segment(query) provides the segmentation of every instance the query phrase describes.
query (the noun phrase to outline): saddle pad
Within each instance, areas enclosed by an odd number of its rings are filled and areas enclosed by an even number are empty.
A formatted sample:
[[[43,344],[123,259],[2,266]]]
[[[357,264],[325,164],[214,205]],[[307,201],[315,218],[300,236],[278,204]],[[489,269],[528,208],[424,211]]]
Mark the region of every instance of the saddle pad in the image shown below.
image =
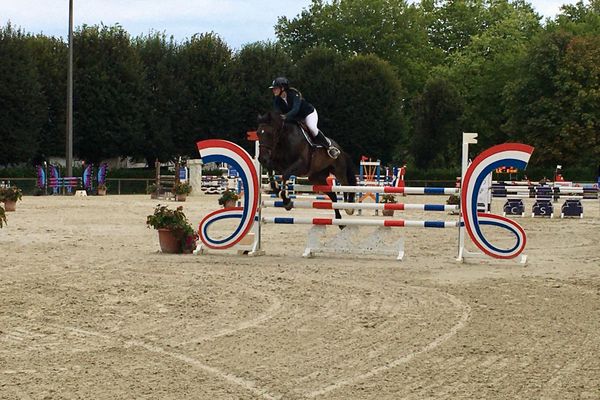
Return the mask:
[[[310,135],[302,124],[299,124],[301,131],[310,146],[318,148],[322,148],[325,147],[319,144],[315,143],[311,135]]]

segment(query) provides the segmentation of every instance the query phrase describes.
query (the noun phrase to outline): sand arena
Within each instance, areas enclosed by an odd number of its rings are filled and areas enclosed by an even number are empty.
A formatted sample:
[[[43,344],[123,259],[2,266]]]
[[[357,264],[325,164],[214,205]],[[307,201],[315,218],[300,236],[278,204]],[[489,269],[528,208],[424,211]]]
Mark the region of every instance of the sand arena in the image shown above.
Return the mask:
[[[456,263],[456,234],[447,230],[397,230],[406,240],[406,257],[402,263],[386,257],[335,257],[301,258],[307,226],[266,226],[263,233],[267,256],[252,258],[240,257],[231,252],[196,255],[160,255],[156,231],[145,227],[145,219],[158,202],[145,196],[110,196],[102,197],[24,197],[0,233],[0,399],[14,399],[434,399],[599,399],[600,395],[600,213],[598,202],[584,203],[585,219],[518,219],[527,232],[529,264],[486,262],[465,265]],[[183,205],[187,216],[196,225],[204,214],[217,208],[217,196],[190,197]],[[419,197],[414,202],[440,202],[440,198]],[[327,211],[299,210],[293,213],[308,215]],[[494,211],[499,212],[503,202],[494,200]],[[410,217],[425,219],[418,211]],[[286,211],[270,209],[271,213],[280,214]]]

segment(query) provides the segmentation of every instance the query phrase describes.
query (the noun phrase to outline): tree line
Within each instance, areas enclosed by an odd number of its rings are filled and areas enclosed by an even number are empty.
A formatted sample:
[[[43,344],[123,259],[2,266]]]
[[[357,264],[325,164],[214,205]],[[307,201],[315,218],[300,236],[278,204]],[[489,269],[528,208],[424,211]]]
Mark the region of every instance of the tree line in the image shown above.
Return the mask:
[[[357,161],[363,155],[391,163],[405,163],[419,170],[459,167],[461,132],[478,132],[482,147],[509,141],[525,142],[536,147],[531,163],[542,166],[584,167],[594,172],[600,160],[600,0],[564,5],[556,19],[543,20],[525,0],[422,0],[414,4],[399,0],[315,0],[295,18],[280,17],[275,24],[277,41],[249,43],[234,51],[214,32],[198,34],[179,42],[159,31],[133,38],[119,25],[80,26],[74,34],[74,154],[91,162],[118,156],[133,156],[153,164],[155,159],[165,161],[181,155],[197,158],[196,141],[208,138],[224,138],[250,148],[244,133],[256,127],[256,117],[271,108],[269,85],[274,77],[284,75],[319,110],[321,130],[338,141]],[[0,30],[0,165],[36,162],[50,156],[65,156],[67,44],[60,38],[25,32],[8,24]]]

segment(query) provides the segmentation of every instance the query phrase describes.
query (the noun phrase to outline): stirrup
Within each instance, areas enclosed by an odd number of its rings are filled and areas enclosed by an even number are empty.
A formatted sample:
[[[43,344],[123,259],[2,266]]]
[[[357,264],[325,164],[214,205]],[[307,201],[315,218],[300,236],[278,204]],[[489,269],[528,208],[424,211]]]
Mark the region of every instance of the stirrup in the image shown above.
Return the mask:
[[[341,153],[339,149],[333,146],[330,146],[327,150],[328,155],[333,159],[337,159],[340,154]]]

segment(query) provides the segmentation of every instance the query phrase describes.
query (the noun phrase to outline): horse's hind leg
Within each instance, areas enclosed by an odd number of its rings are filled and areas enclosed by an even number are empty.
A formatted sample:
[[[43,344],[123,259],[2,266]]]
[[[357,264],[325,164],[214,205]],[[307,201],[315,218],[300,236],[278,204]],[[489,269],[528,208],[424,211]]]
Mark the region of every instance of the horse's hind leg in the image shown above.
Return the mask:
[[[322,171],[318,173],[309,176],[309,182],[314,185],[327,185],[327,178],[329,175],[329,171]],[[337,202],[337,193],[333,192],[328,192],[324,194],[326,194],[334,204]],[[334,209],[335,219],[342,219],[339,209]],[[341,230],[344,226],[340,226]]]
[[[332,203],[336,203],[337,201],[337,193],[333,192],[327,192],[326,195],[331,199]],[[335,217],[335,219],[340,219],[342,218],[339,209],[334,209]]]
[[[352,186],[356,185],[356,182],[351,182],[348,178],[347,171],[348,167],[343,161],[341,156],[334,165],[334,170],[333,172],[341,186]],[[349,203],[355,203],[355,193],[350,192],[343,192],[343,198],[344,202]],[[347,215],[353,215],[355,210],[348,207],[345,211]]]

